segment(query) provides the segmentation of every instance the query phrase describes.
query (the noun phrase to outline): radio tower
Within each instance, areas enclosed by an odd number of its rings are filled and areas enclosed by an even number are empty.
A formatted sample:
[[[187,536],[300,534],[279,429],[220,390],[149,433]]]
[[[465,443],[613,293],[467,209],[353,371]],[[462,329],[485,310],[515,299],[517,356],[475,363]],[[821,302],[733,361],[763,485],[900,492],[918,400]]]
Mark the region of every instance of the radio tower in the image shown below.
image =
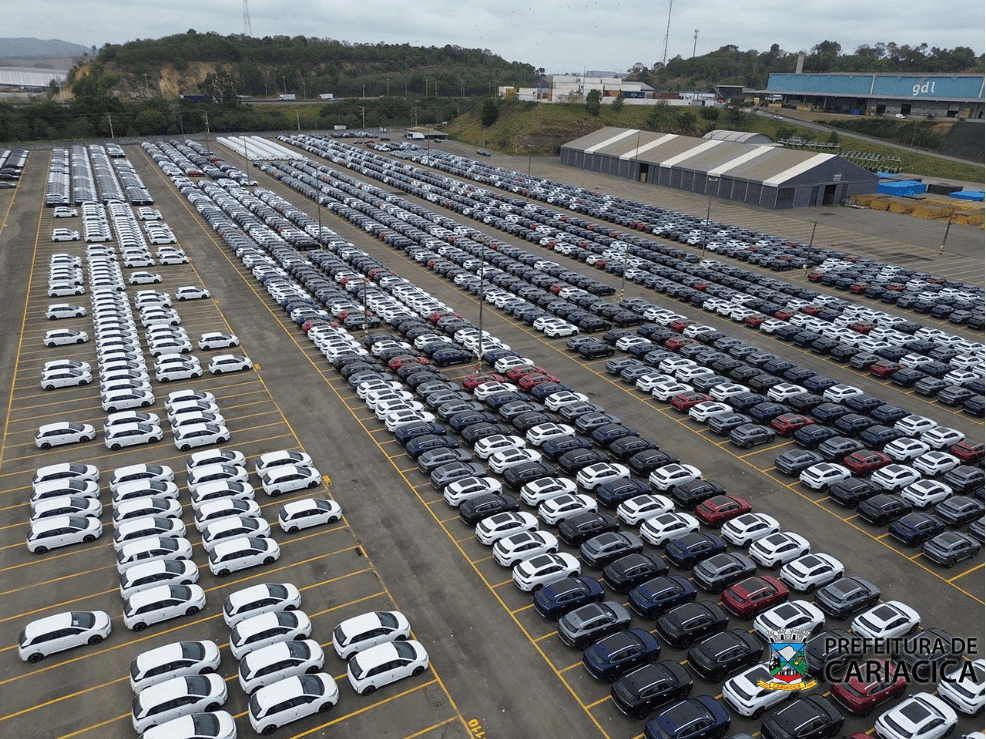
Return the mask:
[[[696,53],[697,45],[697,40],[699,32],[699,29],[695,29],[694,34],[693,52],[692,57],[694,58]]]
[[[662,66],[666,67],[669,39],[671,20],[671,16],[673,4],[673,0],[669,0],[669,5],[668,18],[664,43],[664,48]]]
[[[252,28],[248,0],[243,0],[243,34],[248,37],[252,35]]]

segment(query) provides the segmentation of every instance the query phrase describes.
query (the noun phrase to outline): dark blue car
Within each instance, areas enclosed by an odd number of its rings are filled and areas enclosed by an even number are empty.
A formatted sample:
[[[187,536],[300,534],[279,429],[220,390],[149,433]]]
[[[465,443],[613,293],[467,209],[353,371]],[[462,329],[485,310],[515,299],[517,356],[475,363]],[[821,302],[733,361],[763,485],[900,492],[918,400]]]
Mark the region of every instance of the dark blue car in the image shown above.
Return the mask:
[[[730,716],[711,695],[699,695],[676,703],[665,709],[645,724],[644,736],[648,739],[718,739],[727,733],[730,723]]]
[[[910,546],[916,546],[944,531],[945,523],[939,518],[927,513],[917,511],[905,515],[892,523],[889,528],[890,535],[905,545]]]
[[[616,508],[624,501],[641,494],[651,492],[647,481],[636,479],[621,479],[600,485],[594,492],[599,503],[608,508]]]
[[[547,619],[556,620],[566,613],[584,605],[595,602],[601,602],[605,596],[605,592],[601,584],[596,579],[585,576],[568,577],[545,586],[534,593],[534,607],[538,614]]]
[[[399,427],[395,433],[395,439],[399,445],[406,446],[412,439],[427,435],[445,435],[447,431],[446,427],[441,424],[430,422],[424,422],[405,425]]]
[[[596,642],[586,649],[583,654],[583,663],[588,672],[594,677],[605,682],[612,682],[621,675],[638,666],[657,660],[660,654],[661,646],[655,637],[645,629],[635,628],[608,636]]]
[[[694,532],[669,542],[665,550],[665,558],[670,562],[681,568],[691,568],[699,562],[707,558],[725,551],[727,547],[726,542],[717,535],[700,532]]]
[[[655,578],[636,587],[630,592],[629,603],[634,612],[647,619],[653,619],[667,611],[678,606],[695,600],[697,596],[697,589],[687,578],[677,575],[671,575]]]
[[[553,461],[557,460],[567,452],[578,449],[590,449],[592,445],[588,438],[571,435],[553,438],[547,441],[542,445],[541,450],[543,456]]]
[[[405,448],[406,455],[411,459],[415,460],[424,453],[431,450],[447,448],[451,449],[460,446],[456,438],[446,435],[432,434],[423,435],[412,439],[406,443]]]
[[[497,417],[490,413],[482,411],[464,411],[466,412],[457,413],[447,420],[450,427],[454,432],[461,433],[465,428],[478,423],[488,423],[493,424],[497,422]]]

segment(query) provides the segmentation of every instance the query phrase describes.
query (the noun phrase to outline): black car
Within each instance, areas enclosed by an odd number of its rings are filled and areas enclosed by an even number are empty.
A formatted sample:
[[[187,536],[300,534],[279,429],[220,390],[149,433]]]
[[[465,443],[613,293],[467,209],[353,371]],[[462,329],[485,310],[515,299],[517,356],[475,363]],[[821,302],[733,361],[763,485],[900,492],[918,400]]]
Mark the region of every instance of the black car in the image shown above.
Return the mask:
[[[586,343],[580,344],[577,348],[577,352],[582,359],[594,360],[611,357],[615,354],[615,348],[602,341],[594,341],[591,343]]]
[[[541,452],[543,456],[552,461],[556,461],[567,453],[574,450],[587,449],[591,449],[592,445],[591,441],[584,437],[571,435],[557,437],[550,439],[542,444],[541,448]]]
[[[470,426],[481,423],[487,423],[491,424],[496,423],[497,418],[492,414],[485,411],[475,411],[471,410],[462,412],[456,413],[448,419],[449,428],[457,433],[461,433]]]
[[[950,470],[943,475],[941,479],[950,488],[957,493],[967,493],[984,484],[984,471],[980,469],[967,465],[960,465]]]
[[[809,414],[817,423],[829,424],[833,423],[844,415],[848,414],[852,411],[842,404],[831,402],[824,402],[812,409]]]
[[[626,555],[643,552],[643,541],[635,534],[618,531],[606,531],[583,541],[580,547],[580,557],[585,564],[591,567],[601,568]],[[595,514],[603,517],[607,514]]]
[[[862,519],[876,526],[886,525],[912,511],[912,505],[899,496],[886,493],[881,493],[858,503],[857,512]]]
[[[812,393],[805,392],[801,394],[788,398],[786,402],[794,411],[804,414],[810,413],[811,410],[822,403],[826,402],[822,396]]]
[[[607,452],[620,461],[624,461],[628,459],[636,453],[650,449],[659,449],[658,443],[650,439],[639,436],[626,436],[613,441],[607,448]]]
[[[963,656],[953,648],[958,643],[953,635],[939,628],[929,628],[907,638],[898,650],[892,654],[893,662],[904,667],[914,679],[925,682],[931,681],[943,672],[952,669]]]
[[[427,452],[442,449],[456,449],[459,445],[458,440],[448,435],[426,434],[407,441],[405,448],[405,453],[410,459],[415,460]]]
[[[526,433],[529,429],[541,424],[551,422],[553,419],[545,413],[540,411],[527,411],[513,418],[511,422],[514,428],[522,434]]]
[[[622,605],[614,601],[604,601],[591,603],[569,612],[559,618],[557,632],[562,642],[576,649],[584,649],[590,644],[606,636],[629,628],[631,621],[631,615]]]
[[[720,537],[714,534],[699,532],[692,532],[669,542],[665,549],[665,556],[668,561],[679,567],[689,569],[703,560],[726,551],[727,547],[726,542]]]
[[[654,578],[666,575],[669,567],[659,555],[649,553],[637,552],[620,557],[606,565],[603,569],[603,577],[605,584],[618,593],[627,593],[637,586]]]
[[[891,523],[889,530],[891,536],[906,546],[916,546],[936,536],[944,531],[945,525],[942,520],[928,513],[916,511],[905,515]]]
[[[984,507],[983,502],[967,495],[954,495],[934,506],[934,514],[948,525],[956,527],[962,526],[979,518],[983,515]]]
[[[595,493],[597,499],[600,504],[608,508],[616,508],[623,502],[633,497],[650,492],[650,487],[646,481],[637,479],[619,479],[603,484],[596,488]]]
[[[674,486],[670,491],[670,495],[673,501],[687,510],[692,510],[701,503],[713,497],[726,494],[726,489],[722,484],[714,480],[694,480]]]
[[[648,449],[636,453],[626,460],[626,464],[632,473],[641,476],[646,476],[658,468],[669,464],[678,463],[680,460],[678,455],[666,451],[655,449]]]
[[[815,449],[825,442],[840,435],[838,431],[829,427],[819,424],[810,424],[795,431],[792,437],[793,441],[805,449]]]
[[[721,607],[710,601],[697,601],[680,605],[661,615],[657,620],[657,629],[660,636],[672,646],[683,648],[703,638],[725,630],[728,625],[728,615]]]
[[[656,638],[647,630],[638,628],[618,632],[605,637],[588,647],[583,654],[583,665],[591,676],[606,682],[613,682],[621,675],[632,669],[657,660],[660,655],[661,647]]]
[[[664,660],[637,668],[618,679],[612,687],[611,696],[614,703],[621,712],[631,718],[640,719],[644,718],[660,706],[671,701],[678,701],[688,697],[694,683],[688,672],[675,660]]]
[[[868,480],[856,478],[851,478],[835,483],[829,486],[826,491],[829,498],[840,505],[849,508],[855,508],[862,502],[882,493],[882,489]]]
[[[779,415],[790,412],[790,410],[786,405],[770,401],[755,404],[746,411],[753,421],[766,424]]]
[[[850,661],[862,658],[865,652],[862,642],[858,638],[854,639],[850,633],[844,630],[836,629],[821,632],[809,638],[805,643],[805,660],[808,674],[821,677],[829,682],[836,676],[848,665]]]
[[[592,413],[600,413],[604,412],[604,408],[600,405],[585,401],[562,407],[558,412],[560,419],[565,422],[569,423],[585,414]]]
[[[606,595],[602,586],[596,579],[585,576],[571,576],[542,587],[534,593],[534,608],[538,614],[545,618],[555,620],[572,610],[587,604],[602,601]]]
[[[592,511],[588,511],[566,518],[558,524],[558,535],[563,541],[571,546],[579,546],[584,542],[597,535],[609,532],[617,532],[619,528],[619,521],[613,515]]]
[[[845,619],[855,613],[875,605],[879,600],[881,592],[877,586],[866,580],[856,577],[843,577],[818,589],[815,594],[815,602],[820,609],[827,614],[839,619]]]
[[[802,472],[812,466],[825,460],[819,453],[805,449],[794,449],[783,453],[774,459],[774,467],[779,471],[788,476],[798,476]]]
[[[753,407],[761,403],[768,402],[768,397],[757,393],[745,392],[729,397],[727,403],[738,412],[746,414]]]
[[[574,424],[577,430],[583,433],[590,433],[600,427],[610,424],[620,424],[620,418],[611,414],[600,412],[593,412],[582,415],[575,419]]]
[[[451,483],[467,477],[478,476],[484,476],[487,471],[485,465],[479,463],[463,461],[448,461],[434,468],[429,472],[430,482],[433,488],[439,491],[443,491]],[[471,458],[471,454],[465,458]]]
[[[904,436],[904,434],[891,426],[887,426],[879,423],[870,426],[860,432],[857,438],[868,447],[872,449],[879,450],[893,441]]]
[[[948,531],[939,534],[924,542],[922,546],[922,554],[930,560],[945,567],[951,567],[958,562],[978,555],[982,545],[975,538],[968,534],[954,531]]]
[[[836,462],[840,461],[848,455],[866,448],[860,441],[844,436],[834,436],[818,445],[817,450],[825,460]]]
[[[447,430],[444,425],[432,422],[420,422],[406,425],[399,427],[395,433],[395,441],[400,445],[406,447],[409,442],[413,439],[428,435],[432,435],[447,436]]]
[[[502,475],[505,485],[512,490],[518,490],[525,484],[542,477],[558,477],[558,470],[554,465],[544,462],[527,462],[508,468]]]
[[[470,446],[474,446],[479,440],[488,436],[497,435],[510,435],[514,429],[503,424],[493,423],[480,423],[468,427],[461,432],[462,440]]]
[[[891,426],[898,421],[911,414],[909,410],[889,404],[885,404],[869,412],[870,416],[880,423],[887,426]]]
[[[783,708],[764,719],[761,728],[761,735],[767,739],[824,739],[840,734],[844,721],[844,717],[827,698],[819,695],[813,695],[802,698],[798,698],[786,704]]]
[[[706,425],[709,430],[716,434],[726,436],[734,429],[738,427],[751,422],[750,416],[740,413],[727,413],[714,416],[709,419]]]
[[[511,423],[516,418],[526,413],[543,411],[542,407],[528,400],[521,401],[512,401],[500,406],[497,410],[497,415],[498,419],[507,423]]]
[[[765,646],[755,635],[743,630],[735,629],[715,634],[706,638],[690,647],[687,654],[689,665],[704,679],[716,682],[720,681],[733,672],[759,663]]]
[[[724,552],[702,560],[692,568],[692,578],[700,587],[707,591],[719,593],[731,585],[754,574],[756,570],[756,565],[747,555],[731,552]]]
[[[634,612],[647,619],[652,619],[663,613],[684,604],[694,601],[697,596],[697,589],[687,578],[677,575],[670,575],[655,578],[635,587],[630,593],[629,603]]]
[[[485,518],[504,512],[518,511],[520,507],[518,500],[512,496],[489,493],[466,500],[458,508],[460,520],[468,526],[473,527]]]
[[[565,473],[571,475],[575,474],[582,469],[591,465],[608,462],[609,458],[605,452],[597,449],[580,447],[563,453],[557,459],[558,466]]]
[[[741,448],[748,449],[758,445],[771,443],[775,439],[776,433],[768,427],[752,423],[742,425],[730,431],[729,438],[731,443]]]

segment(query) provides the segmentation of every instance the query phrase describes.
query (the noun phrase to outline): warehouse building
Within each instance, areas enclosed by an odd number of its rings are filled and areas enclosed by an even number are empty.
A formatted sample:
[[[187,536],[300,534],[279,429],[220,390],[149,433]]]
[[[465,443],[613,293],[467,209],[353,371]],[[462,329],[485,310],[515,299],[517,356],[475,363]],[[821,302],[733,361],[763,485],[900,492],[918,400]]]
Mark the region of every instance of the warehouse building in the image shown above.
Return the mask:
[[[561,149],[561,164],[573,167],[771,209],[778,209],[839,204],[853,195],[875,192],[878,180],[876,175],[852,164],[838,155],[786,149],[771,144],[747,143],[711,138],[706,139],[656,132],[606,127],[563,145]]]

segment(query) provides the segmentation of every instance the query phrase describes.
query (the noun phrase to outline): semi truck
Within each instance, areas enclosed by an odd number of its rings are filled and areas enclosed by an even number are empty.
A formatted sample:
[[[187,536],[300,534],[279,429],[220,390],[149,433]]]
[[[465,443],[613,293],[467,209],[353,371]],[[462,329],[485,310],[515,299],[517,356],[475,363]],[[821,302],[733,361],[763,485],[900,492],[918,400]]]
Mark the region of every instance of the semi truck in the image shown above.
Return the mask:
[[[320,100],[330,100],[334,99],[334,94],[330,93],[322,93],[318,96]]]

